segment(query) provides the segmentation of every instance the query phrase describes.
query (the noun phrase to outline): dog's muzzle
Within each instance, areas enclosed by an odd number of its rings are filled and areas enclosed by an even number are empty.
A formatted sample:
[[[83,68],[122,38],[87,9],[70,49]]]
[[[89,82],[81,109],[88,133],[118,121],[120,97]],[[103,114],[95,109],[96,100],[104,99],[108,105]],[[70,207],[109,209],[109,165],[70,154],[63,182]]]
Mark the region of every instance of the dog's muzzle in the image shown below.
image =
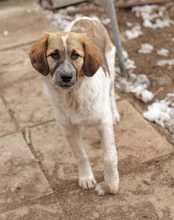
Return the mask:
[[[77,83],[77,73],[74,67],[70,62],[66,60],[66,61],[59,65],[53,74],[52,81],[53,79],[53,83],[59,86],[64,89],[69,88],[73,86]]]

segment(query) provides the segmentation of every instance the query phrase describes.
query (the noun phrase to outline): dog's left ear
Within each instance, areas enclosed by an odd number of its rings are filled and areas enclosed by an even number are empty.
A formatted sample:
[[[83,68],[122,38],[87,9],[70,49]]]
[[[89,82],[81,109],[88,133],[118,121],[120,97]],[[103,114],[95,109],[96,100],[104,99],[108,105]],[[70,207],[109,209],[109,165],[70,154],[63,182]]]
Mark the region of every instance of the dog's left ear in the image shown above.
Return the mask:
[[[33,66],[36,70],[45,76],[48,75],[49,71],[49,68],[47,63],[46,54],[48,41],[49,35],[49,33],[44,33],[35,44],[32,45],[28,54],[29,54],[30,59]]]
[[[99,48],[94,44],[86,34],[82,34],[80,39],[84,48],[85,55],[84,62],[84,74],[89,77],[93,76],[97,71],[101,65],[102,64],[102,60]]]

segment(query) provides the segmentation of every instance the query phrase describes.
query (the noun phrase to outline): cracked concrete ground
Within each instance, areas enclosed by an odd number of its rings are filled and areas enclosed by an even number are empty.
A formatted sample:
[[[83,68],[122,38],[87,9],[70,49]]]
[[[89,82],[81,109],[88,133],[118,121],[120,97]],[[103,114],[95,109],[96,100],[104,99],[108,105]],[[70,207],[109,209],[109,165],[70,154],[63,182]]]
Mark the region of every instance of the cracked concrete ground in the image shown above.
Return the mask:
[[[78,186],[78,172],[74,158],[65,138],[62,134],[59,127],[54,119],[53,113],[50,105],[43,93],[41,76],[32,68],[27,53],[29,46],[45,31],[57,31],[47,19],[42,9],[35,2],[28,1],[14,1],[0,2],[0,67],[0,168],[0,220],[35,220],[82,219],[130,219],[134,220],[149,219],[169,220],[174,219],[174,190],[174,178],[173,174],[174,158],[172,146],[153,128],[142,117],[127,101],[120,98],[117,102],[119,111],[121,115],[121,122],[115,127],[116,140],[119,158],[120,190],[118,194],[113,196],[107,193],[100,198],[95,191],[83,191]],[[100,146],[99,136],[95,130],[89,129],[83,135],[87,152],[98,183],[103,181],[103,173],[102,150]],[[2,35],[5,30],[9,32],[8,36]]]

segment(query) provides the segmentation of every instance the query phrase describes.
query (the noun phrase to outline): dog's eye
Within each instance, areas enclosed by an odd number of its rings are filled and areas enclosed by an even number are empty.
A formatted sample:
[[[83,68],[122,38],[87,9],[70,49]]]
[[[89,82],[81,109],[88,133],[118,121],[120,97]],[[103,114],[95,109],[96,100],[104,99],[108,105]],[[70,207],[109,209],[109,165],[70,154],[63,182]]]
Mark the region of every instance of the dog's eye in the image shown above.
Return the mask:
[[[60,56],[58,52],[57,52],[50,54],[51,58],[55,59],[56,60],[60,58]]]
[[[80,55],[74,52],[73,52],[71,56],[71,59],[76,60],[80,57]]]

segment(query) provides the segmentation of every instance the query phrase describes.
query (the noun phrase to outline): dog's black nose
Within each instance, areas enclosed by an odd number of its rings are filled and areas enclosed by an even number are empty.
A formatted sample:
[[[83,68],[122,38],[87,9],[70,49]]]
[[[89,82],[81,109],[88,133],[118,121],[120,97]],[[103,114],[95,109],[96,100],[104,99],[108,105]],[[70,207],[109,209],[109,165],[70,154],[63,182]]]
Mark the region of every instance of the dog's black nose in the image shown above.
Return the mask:
[[[70,82],[73,76],[71,73],[67,73],[65,74],[61,74],[60,76],[63,82],[67,83]]]

